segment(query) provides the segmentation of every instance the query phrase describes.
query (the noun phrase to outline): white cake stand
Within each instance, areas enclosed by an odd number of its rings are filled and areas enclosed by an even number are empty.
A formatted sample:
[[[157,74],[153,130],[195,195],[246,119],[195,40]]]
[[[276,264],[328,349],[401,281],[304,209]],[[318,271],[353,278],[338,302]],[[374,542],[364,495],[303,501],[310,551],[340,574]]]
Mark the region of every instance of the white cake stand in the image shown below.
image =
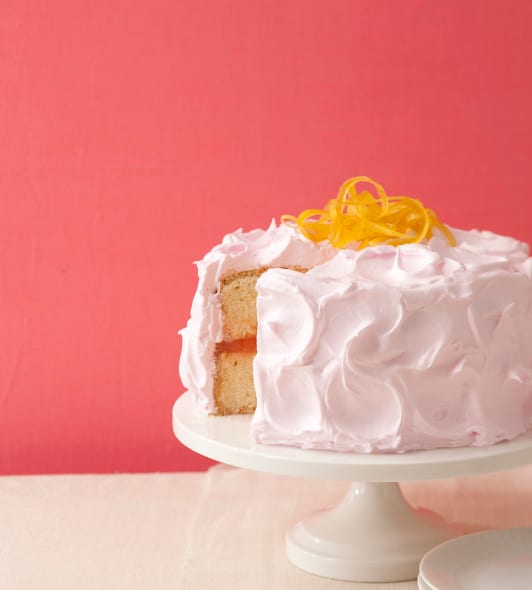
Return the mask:
[[[337,506],[308,516],[290,529],[286,536],[287,556],[293,564],[312,574],[348,581],[387,582],[413,579],[417,577],[419,563],[424,554],[438,544],[459,534],[431,512],[412,509],[404,500],[397,481],[455,477],[509,469],[532,461],[532,432],[512,441],[481,448],[445,449],[397,454],[368,455],[308,450],[289,447],[257,445],[249,437],[250,416],[233,416],[215,417],[204,415],[195,408],[191,394],[187,392],[178,399],[173,408],[173,427],[176,437],[189,448],[212,459],[239,467],[278,474],[305,477],[354,481],[345,497]]]

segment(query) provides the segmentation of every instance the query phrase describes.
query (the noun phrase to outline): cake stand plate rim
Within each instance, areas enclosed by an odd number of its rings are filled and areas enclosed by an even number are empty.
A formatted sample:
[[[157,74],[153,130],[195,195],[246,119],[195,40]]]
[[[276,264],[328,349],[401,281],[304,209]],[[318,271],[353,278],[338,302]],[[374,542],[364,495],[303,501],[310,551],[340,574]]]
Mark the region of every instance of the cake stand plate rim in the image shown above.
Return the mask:
[[[512,440],[485,447],[461,447],[409,452],[401,454],[393,453],[365,454],[303,449],[293,447],[255,444],[249,437],[250,415],[224,416],[211,416],[201,413],[194,404],[192,393],[187,391],[178,398],[174,405],[172,421],[174,434],[188,448],[211,459],[239,467],[283,475],[352,481],[394,482],[407,480],[440,479],[500,471],[532,462],[532,430]]]

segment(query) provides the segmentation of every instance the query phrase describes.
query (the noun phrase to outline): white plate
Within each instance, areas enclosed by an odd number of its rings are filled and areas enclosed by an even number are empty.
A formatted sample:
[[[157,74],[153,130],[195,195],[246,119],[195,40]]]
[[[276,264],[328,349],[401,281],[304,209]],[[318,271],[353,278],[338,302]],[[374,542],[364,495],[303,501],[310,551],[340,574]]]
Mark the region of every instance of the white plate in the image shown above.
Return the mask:
[[[417,580],[418,588],[420,590],[433,590],[433,589],[429,587],[420,574]]]
[[[431,590],[499,590],[503,589],[520,590],[532,590],[532,527],[490,530],[489,531],[463,536],[444,543],[431,550],[422,560],[420,566],[420,577]]]

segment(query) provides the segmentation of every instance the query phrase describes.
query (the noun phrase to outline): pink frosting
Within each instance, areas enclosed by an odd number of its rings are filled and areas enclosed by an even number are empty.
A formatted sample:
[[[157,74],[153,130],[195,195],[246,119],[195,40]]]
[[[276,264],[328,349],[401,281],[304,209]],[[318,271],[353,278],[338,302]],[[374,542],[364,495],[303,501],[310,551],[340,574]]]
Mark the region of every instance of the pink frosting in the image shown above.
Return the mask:
[[[183,344],[179,367],[182,383],[194,394],[197,405],[207,412],[215,412],[214,403],[212,394],[215,344],[222,341],[222,329],[221,314],[218,302],[217,291],[220,279],[227,274],[273,265],[278,266],[299,266],[310,268],[317,266],[333,256],[338,252],[329,245],[323,244],[316,244],[305,238],[296,230],[285,225],[277,226],[273,220],[267,231],[258,229],[245,233],[240,229],[233,233],[225,236],[222,243],[213,248],[201,261],[196,262],[199,278],[197,290],[192,303],[191,316],[186,327],[181,332]]]
[[[255,442],[344,451],[377,452],[488,444],[514,437],[532,426],[532,265],[526,244],[488,232],[453,230],[459,244],[454,249],[441,237],[434,238],[429,245],[379,246],[360,251],[344,250],[305,274],[279,269],[269,270],[260,277],[257,287],[259,327],[254,367],[257,408],[250,427]]]

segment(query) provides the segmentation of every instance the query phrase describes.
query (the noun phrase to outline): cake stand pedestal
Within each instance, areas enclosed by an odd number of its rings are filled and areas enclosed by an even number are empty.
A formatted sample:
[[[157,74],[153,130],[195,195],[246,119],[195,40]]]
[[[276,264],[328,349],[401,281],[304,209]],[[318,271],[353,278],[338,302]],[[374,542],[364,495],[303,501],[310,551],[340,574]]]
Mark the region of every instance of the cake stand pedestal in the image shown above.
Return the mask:
[[[338,505],[308,516],[292,527],[286,534],[286,549],[289,560],[298,567],[313,574],[347,581],[386,582],[416,579],[421,558],[433,547],[459,534],[434,514],[423,510],[415,510],[405,502],[397,481],[435,479],[471,475],[512,468],[532,461],[532,432],[513,440],[488,447],[444,449],[396,454],[376,454],[368,455],[309,450],[289,447],[259,445],[251,441],[249,434],[251,415],[215,417],[202,414],[194,405],[192,395],[186,391],[175,403],[173,411],[173,427],[176,437],[187,447],[214,460],[248,469],[293,476],[352,481],[348,493]]]

